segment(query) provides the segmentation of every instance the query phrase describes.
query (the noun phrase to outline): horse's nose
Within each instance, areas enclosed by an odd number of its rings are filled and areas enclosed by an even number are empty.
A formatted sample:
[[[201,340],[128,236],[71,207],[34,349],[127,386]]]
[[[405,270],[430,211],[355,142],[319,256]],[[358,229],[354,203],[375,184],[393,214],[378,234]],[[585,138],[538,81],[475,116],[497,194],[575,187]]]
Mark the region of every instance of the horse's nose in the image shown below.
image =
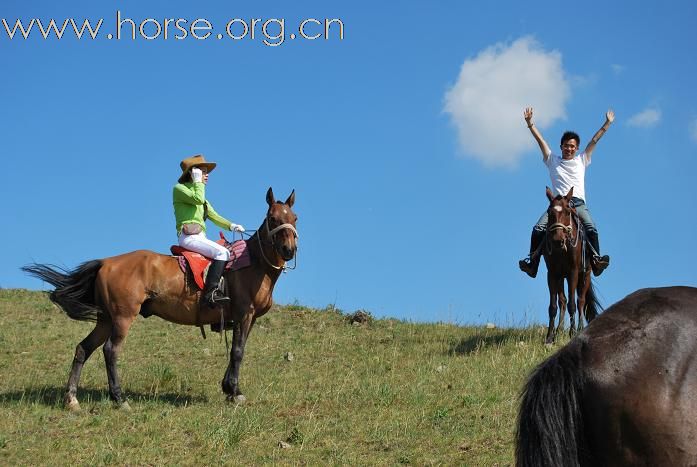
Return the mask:
[[[293,258],[294,257],[295,249],[285,245],[282,247],[282,251],[284,258],[284,259],[289,260]]]

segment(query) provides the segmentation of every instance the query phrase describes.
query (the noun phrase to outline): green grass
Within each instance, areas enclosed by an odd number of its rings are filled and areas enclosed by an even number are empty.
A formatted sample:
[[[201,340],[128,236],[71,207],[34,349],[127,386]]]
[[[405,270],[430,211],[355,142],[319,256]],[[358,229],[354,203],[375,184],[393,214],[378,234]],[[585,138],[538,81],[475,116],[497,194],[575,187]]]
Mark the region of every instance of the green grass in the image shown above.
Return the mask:
[[[277,308],[258,321],[249,339],[241,374],[241,387],[248,399],[244,406],[226,402],[219,385],[227,365],[226,346],[215,333],[203,341],[197,328],[177,326],[154,317],[135,321],[119,363],[122,386],[133,410],[126,412],[115,409],[109,401],[103,357],[99,349],[85,365],[78,394],[83,411],[71,414],[61,404],[75,346],[93,328],[90,323],[71,321],[41,293],[21,290],[0,290],[0,465],[88,464],[93,465],[281,464],[338,465],[510,465],[513,461],[513,437],[519,391],[530,369],[554,350],[543,346],[544,330],[538,326],[522,329],[490,329],[439,324],[417,324],[390,319],[373,319],[367,324],[353,325],[336,309],[316,310],[295,304]],[[287,351],[294,355],[292,362],[283,358]]]

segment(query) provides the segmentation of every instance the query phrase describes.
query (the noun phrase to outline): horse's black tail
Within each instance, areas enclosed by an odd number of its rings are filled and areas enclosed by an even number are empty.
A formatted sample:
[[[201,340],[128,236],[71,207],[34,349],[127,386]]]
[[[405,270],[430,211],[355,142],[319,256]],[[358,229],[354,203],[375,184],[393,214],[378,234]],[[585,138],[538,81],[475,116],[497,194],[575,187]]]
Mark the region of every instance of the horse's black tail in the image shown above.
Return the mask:
[[[51,284],[55,289],[49,295],[50,300],[60,306],[70,318],[83,321],[96,321],[101,317],[105,315],[103,310],[96,304],[95,289],[95,280],[98,272],[102,265],[102,261],[94,260],[82,264],[72,271],[68,271],[58,267],[34,263],[34,264],[20,268],[25,272]]]
[[[590,284],[588,290],[586,294],[586,299],[585,316],[588,323],[590,323],[599,313],[603,311],[603,308],[599,300],[595,291],[593,280],[589,278]]]
[[[581,368],[581,341],[576,338],[538,366],[530,376],[522,392],[520,409],[517,422],[516,445],[516,467],[522,467],[568,467],[592,464],[587,454],[582,407],[582,396],[584,379]]]

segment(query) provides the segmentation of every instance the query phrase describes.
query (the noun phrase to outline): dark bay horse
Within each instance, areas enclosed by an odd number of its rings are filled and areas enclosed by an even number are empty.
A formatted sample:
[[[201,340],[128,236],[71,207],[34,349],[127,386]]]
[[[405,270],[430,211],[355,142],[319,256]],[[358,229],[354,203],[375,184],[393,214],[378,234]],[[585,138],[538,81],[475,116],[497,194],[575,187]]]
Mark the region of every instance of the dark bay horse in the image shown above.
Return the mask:
[[[523,390],[517,426],[516,465],[520,467],[571,466],[697,466],[697,287],[667,287],[639,290],[610,307],[580,334],[536,368],[530,376]]]
[[[56,289],[50,293],[50,299],[59,306],[73,319],[96,321],[96,326],[77,347],[69,377],[65,402],[68,408],[75,410],[80,409],[76,394],[83,365],[97,347],[103,346],[111,400],[128,409],[120,387],[116,363],[131,325],[139,313],[154,315],[175,323],[187,325],[209,324],[221,321],[220,308],[199,308],[199,291],[181,271],[176,257],[140,250],[118,256],[86,262],[71,272],[60,271],[46,265],[36,264],[22,268],[27,272],[53,285]],[[285,202],[276,201],[270,187],[266,195],[268,210],[260,229],[247,240],[252,266],[237,271],[225,273],[227,295],[232,299],[223,309],[225,321],[234,321],[232,345],[229,362],[221,387],[230,400],[244,401],[244,397],[239,387],[239,372],[247,339],[256,320],[271,308],[273,289],[287,261],[293,259],[297,250],[296,214],[291,210],[295,200],[294,190]]]
[[[553,343],[557,334],[563,330],[565,313],[567,306],[567,298],[564,293],[564,280],[568,287],[568,307],[570,323],[570,337],[583,329],[584,317],[589,322],[596,317],[600,308],[592,283],[590,258],[584,238],[582,224],[572,205],[573,187],[566,196],[554,196],[548,186],[545,192],[549,200],[547,232],[543,246],[543,253],[547,269],[547,279],[550,297],[548,310],[549,320],[546,344]],[[553,329],[558,307],[560,311],[557,329]],[[576,310],[578,313],[578,326],[575,325]]]

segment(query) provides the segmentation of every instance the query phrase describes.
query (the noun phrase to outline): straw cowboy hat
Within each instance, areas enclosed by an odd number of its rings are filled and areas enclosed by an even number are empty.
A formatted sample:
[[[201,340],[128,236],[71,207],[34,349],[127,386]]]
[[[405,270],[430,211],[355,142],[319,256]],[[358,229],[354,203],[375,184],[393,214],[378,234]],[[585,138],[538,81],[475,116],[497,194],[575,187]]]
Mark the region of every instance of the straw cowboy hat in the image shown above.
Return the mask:
[[[182,174],[179,179],[179,183],[183,183],[186,176],[191,168],[197,167],[201,168],[205,168],[208,173],[213,171],[217,164],[213,162],[207,162],[203,156],[199,154],[185,159],[181,161],[180,166],[182,170]]]

